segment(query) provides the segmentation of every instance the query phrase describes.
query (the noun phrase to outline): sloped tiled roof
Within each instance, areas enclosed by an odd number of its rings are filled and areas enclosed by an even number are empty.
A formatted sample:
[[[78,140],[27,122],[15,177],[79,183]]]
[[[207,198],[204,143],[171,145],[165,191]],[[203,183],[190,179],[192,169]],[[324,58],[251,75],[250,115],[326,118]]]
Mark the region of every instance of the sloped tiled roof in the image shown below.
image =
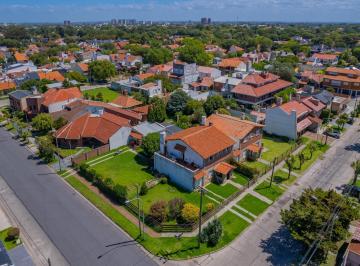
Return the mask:
[[[293,110],[296,111],[297,117],[299,117],[305,114],[310,112],[312,110],[305,105],[294,100],[284,104],[278,107],[280,108],[287,113],[290,114]]]
[[[320,101],[312,97],[308,97],[303,99],[302,98],[302,103],[304,104],[311,109],[316,112],[318,112],[325,108],[327,106]]]
[[[49,72],[38,72],[38,77],[39,75],[40,80],[44,79],[48,80],[53,81],[63,82],[65,80],[64,76],[61,75],[60,72],[56,71],[53,71]]]
[[[6,81],[8,82],[0,82],[0,91],[5,90],[12,89],[16,88],[16,84],[15,83],[11,81]]]
[[[262,86],[256,87],[246,84],[241,83],[234,87],[232,90],[233,93],[251,96],[256,97],[260,97],[267,94],[286,88],[292,85],[293,85],[293,83],[283,80],[280,79],[273,82],[269,83],[268,83]]]
[[[28,61],[29,59],[26,54],[21,53],[17,52],[15,52],[14,55],[15,59],[17,62]]]
[[[228,115],[220,114],[213,114],[207,118],[208,122],[210,123],[225,134],[230,137],[234,139],[241,139],[243,138],[256,128],[261,128],[264,126],[250,121],[244,120],[242,120],[239,118]]]
[[[199,126],[195,127],[192,127],[176,133],[167,137],[167,141],[176,140],[180,140],[187,144],[189,147],[205,159],[227,148],[232,146],[235,142],[229,137],[223,133],[214,126]]]
[[[55,89],[57,88],[50,89],[43,94],[43,96],[44,100],[42,104],[45,106],[49,106],[51,104],[58,102],[66,101],[72,99],[78,99],[82,98],[82,94],[80,90],[76,87],[70,87],[72,88],[60,89]]]
[[[87,113],[69,123],[55,132],[55,138],[70,139],[91,138],[96,139],[103,143],[108,143],[110,137],[115,133],[122,127],[126,126],[130,126],[129,120],[125,119],[109,113],[105,112],[101,115],[95,115]]]
[[[143,104],[142,103],[142,102],[135,99],[131,97],[123,95],[120,95],[111,102],[117,105],[124,108],[129,108]]]

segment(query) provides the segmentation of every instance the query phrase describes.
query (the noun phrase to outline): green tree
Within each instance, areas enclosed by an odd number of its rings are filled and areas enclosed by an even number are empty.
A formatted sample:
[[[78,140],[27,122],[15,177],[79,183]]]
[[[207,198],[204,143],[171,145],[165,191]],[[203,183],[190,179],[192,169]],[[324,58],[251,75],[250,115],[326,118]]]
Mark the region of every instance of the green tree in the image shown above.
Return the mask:
[[[196,206],[190,203],[185,203],[183,208],[181,212],[181,215],[184,220],[185,221],[189,223],[193,223],[197,221],[199,216],[199,208]]]
[[[191,118],[189,116],[183,115],[180,113],[179,112],[177,121],[176,125],[181,128],[184,129],[191,127]]]
[[[139,193],[141,196],[146,195],[148,191],[148,187],[146,183],[147,182],[143,182],[140,188],[140,192]]]
[[[319,264],[325,260],[328,252],[337,250],[337,243],[342,240],[346,239],[350,222],[359,218],[359,207],[357,203],[339,194],[332,190],[326,191],[318,188],[314,190],[310,189],[306,189],[298,199],[294,199],[289,209],[285,209],[281,210],[281,218],[282,222],[289,230],[293,238],[303,243],[308,249],[314,241],[318,241],[318,248],[312,261]],[[321,233],[324,226],[329,220],[335,210],[338,210],[336,218],[331,220],[325,233]]]
[[[190,97],[182,90],[176,90],[176,91],[172,93],[166,107],[167,113],[170,116],[174,116],[176,113],[181,112],[184,110],[187,104],[187,103],[190,99]]]
[[[115,197],[115,198],[120,204],[124,204],[126,200],[128,195],[127,191],[127,187],[122,185],[116,184],[113,188],[113,193]]]
[[[99,61],[94,61],[89,64],[89,70],[91,78],[97,81],[104,81],[111,77],[115,76],[116,72],[115,66],[109,61],[105,60],[97,60]]]
[[[296,156],[298,157],[299,165],[299,169],[301,169],[304,163],[306,158],[305,157],[304,153],[302,152],[301,152]]]
[[[36,139],[38,146],[39,153],[39,157],[43,159],[45,163],[49,163],[53,161],[54,159],[54,154],[56,149],[52,141],[52,138],[49,136],[41,136]]]
[[[170,50],[165,48],[149,48],[151,49],[147,49],[144,55],[144,63],[148,63],[152,65],[164,64],[172,60],[173,58],[173,56]]]
[[[293,170],[295,166],[295,162],[296,160],[294,155],[291,155],[285,159],[285,163],[288,169],[288,179],[290,178],[292,170]]]
[[[143,138],[141,146],[144,151],[144,152],[148,157],[152,157],[153,156],[155,152],[159,151],[160,147],[160,134],[158,133],[151,133],[149,134]]]
[[[78,82],[83,83],[87,81],[87,78],[85,76],[78,72],[75,71],[71,71],[65,74],[65,76],[70,80],[74,80]]]
[[[255,45],[257,46],[259,51],[269,51],[271,49],[272,45],[272,40],[266,37],[262,36],[257,36],[254,41],[255,41]]]
[[[205,48],[204,44],[200,41],[196,39],[191,38],[187,38],[183,40],[183,45],[179,50],[179,59],[188,63],[195,63],[199,65],[210,65],[212,60],[212,56],[209,54],[205,52]]]
[[[50,114],[44,113],[39,113],[32,121],[32,126],[36,131],[47,132],[51,130],[53,126],[53,120]]]
[[[148,120],[151,122],[163,122],[166,118],[166,106],[164,102],[161,98],[154,96],[156,97],[151,98],[149,103],[151,107],[150,108],[148,116]]]
[[[310,160],[312,157],[314,152],[318,149],[318,145],[314,142],[311,142],[308,146],[308,147],[310,154]]]
[[[29,59],[37,66],[42,66],[48,63],[49,61],[48,57],[46,57],[48,56],[42,53],[36,53],[32,55],[31,55]]]
[[[185,202],[182,198],[173,198],[168,202],[169,216],[170,219],[178,219],[181,215],[181,210],[183,209]]]
[[[286,62],[284,63],[276,61],[275,61],[272,65],[269,70],[270,72],[279,76],[280,76],[280,78],[288,81],[292,81],[295,73],[291,63]]]
[[[200,234],[200,240],[202,243],[206,243],[210,246],[212,247],[217,245],[221,238],[223,230],[222,225],[219,219],[215,219],[211,221],[210,221],[206,227],[204,227]]]
[[[210,115],[220,108],[224,108],[225,106],[225,101],[223,97],[219,95],[216,95],[208,97],[204,104],[204,108],[207,115]]]
[[[57,130],[66,125],[67,124],[67,120],[62,117],[60,117],[53,122],[53,127]]]
[[[144,80],[144,83],[155,82],[158,80],[161,80],[162,82],[162,87],[165,91],[170,93],[176,90],[179,86],[175,84],[173,84],[169,78],[170,77],[168,77],[164,75],[155,75],[153,76],[148,78]]]

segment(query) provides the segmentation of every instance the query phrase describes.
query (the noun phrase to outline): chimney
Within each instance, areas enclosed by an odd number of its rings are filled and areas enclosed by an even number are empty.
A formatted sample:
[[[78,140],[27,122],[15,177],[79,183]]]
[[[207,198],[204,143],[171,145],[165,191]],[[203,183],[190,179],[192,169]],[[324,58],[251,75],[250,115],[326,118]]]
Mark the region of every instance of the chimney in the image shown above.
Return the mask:
[[[165,155],[166,137],[166,133],[167,132],[164,131],[160,132],[160,153],[164,155]]]
[[[205,126],[206,124],[206,117],[204,114],[201,118],[201,125]]]
[[[296,99],[299,103],[301,100],[301,95],[300,94],[296,94]]]

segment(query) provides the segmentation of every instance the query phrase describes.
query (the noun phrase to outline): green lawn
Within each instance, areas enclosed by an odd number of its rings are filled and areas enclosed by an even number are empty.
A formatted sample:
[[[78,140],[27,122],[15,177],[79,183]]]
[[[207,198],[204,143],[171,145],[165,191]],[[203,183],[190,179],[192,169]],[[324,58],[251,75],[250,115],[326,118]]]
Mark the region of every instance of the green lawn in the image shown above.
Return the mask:
[[[274,201],[278,198],[283,194],[284,190],[279,187],[275,184],[271,184],[273,185],[270,187],[270,183],[268,181],[264,181],[253,190],[260,194],[273,201]]]
[[[206,189],[211,191],[218,195],[219,195],[225,199],[229,197],[233,194],[239,190],[234,186],[233,185],[228,183],[224,185],[219,185],[212,183],[211,183],[206,186]]]
[[[227,245],[239,235],[248,225],[248,223],[235,215],[228,211],[220,217],[223,227],[223,236],[217,246],[213,247],[209,247],[205,244],[201,244],[199,248],[197,246],[197,237],[183,237],[179,239],[172,237],[155,238],[151,237],[147,234],[145,234],[145,239],[143,240],[138,239],[138,226],[130,222],[112,206],[106,202],[99,196],[74,177],[70,176],[65,180],[71,185],[108,217],[129,234],[133,238],[137,240],[142,245],[150,252],[155,255],[165,256],[170,259],[189,259],[195,256],[200,256],[219,249]]]
[[[319,146],[319,149],[313,152],[313,156],[310,159],[310,153],[307,147],[303,150],[303,152],[305,156],[306,159],[301,168],[300,167],[300,163],[297,156],[296,155],[296,160],[294,172],[299,173],[301,173],[308,169],[314,162],[328,150],[329,146],[327,145],[321,145],[323,146]]]
[[[233,172],[233,176],[232,181],[237,183],[243,186],[247,186],[248,184],[249,178],[242,174],[238,172],[234,171]]]
[[[291,174],[289,180],[288,177],[288,173],[285,172],[279,169],[274,173],[273,180],[275,183],[280,184],[290,185],[295,181],[297,177]]]
[[[228,243],[234,239],[245,229],[249,226],[249,223],[239,217],[233,213],[229,211],[226,211],[219,219],[221,223],[223,226],[223,234],[222,238],[220,242]]]
[[[253,221],[255,220],[255,218],[239,208],[238,208],[236,205],[232,207],[232,209],[241,214],[249,219]]]
[[[261,172],[265,171],[268,167],[270,167],[265,164],[259,161],[246,161],[241,163],[244,164],[248,166],[249,167],[256,169]]]
[[[252,195],[248,194],[238,202],[236,204],[257,216],[264,212],[269,206],[270,205],[263,201]]]
[[[144,204],[144,210],[147,214],[150,208],[150,207],[154,202],[162,200],[169,202],[168,201],[174,198],[182,198],[186,202],[192,203],[196,206],[199,206],[200,200],[200,193],[195,191],[190,193],[191,192],[186,192],[181,190],[176,187],[169,184],[159,184],[154,187],[148,190],[148,194],[141,196],[141,198]],[[203,200],[204,212],[206,204],[211,202],[216,205],[216,203],[208,198],[203,196]]]
[[[10,250],[14,248],[21,243],[21,240],[19,244],[16,243],[16,240],[12,241],[8,241],[6,240],[7,236],[7,233],[10,228],[8,228],[2,231],[0,231],[0,239],[3,243],[5,247],[5,249],[9,251]]]
[[[360,187],[360,179],[358,179],[355,184],[355,186]]]
[[[270,162],[272,162],[273,161],[275,157],[277,157],[286,152],[291,148],[291,143],[285,141],[279,138],[267,136],[263,136],[262,141],[262,142],[264,146],[267,150],[261,154],[261,158]]]
[[[111,178],[114,182],[116,184],[124,185],[130,187],[135,184],[141,184],[144,182],[154,178],[152,174],[147,170],[148,164],[144,158],[129,151],[127,151],[115,156],[114,156],[107,160],[90,167],[96,170],[95,171],[101,175],[106,178]]]
[[[83,153],[91,150],[91,148],[87,147],[80,148],[79,146],[79,148],[71,149],[58,148],[57,151],[57,153],[61,156],[59,157],[65,158],[71,156],[75,154],[81,150],[82,152]]]
[[[104,88],[98,88],[84,91],[83,94],[85,97],[86,93],[89,97],[89,99],[93,99],[91,98],[94,97],[96,98],[99,93],[101,93],[103,97],[103,101],[106,102],[110,102],[112,101],[119,96],[119,93],[110,89],[106,87],[102,87]]]

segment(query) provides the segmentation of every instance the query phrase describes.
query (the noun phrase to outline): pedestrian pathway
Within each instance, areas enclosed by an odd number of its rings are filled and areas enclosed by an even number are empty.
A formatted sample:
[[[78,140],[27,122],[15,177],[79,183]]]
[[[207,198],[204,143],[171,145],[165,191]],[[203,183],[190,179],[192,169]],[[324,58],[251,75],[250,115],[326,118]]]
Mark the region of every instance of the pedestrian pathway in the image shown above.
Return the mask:
[[[258,193],[253,190],[252,190],[248,192],[250,193],[248,194],[250,194],[263,201],[270,205],[274,202],[273,201],[262,195]]]
[[[248,218],[245,216],[241,214],[232,208],[228,210],[233,213],[242,219],[246,221],[251,224],[253,221]]]
[[[257,161],[261,162],[267,165],[271,165],[271,162],[268,161],[261,158],[260,157]]]
[[[251,216],[255,219],[258,217],[254,214],[250,212],[242,207],[238,205],[235,205],[236,207],[237,208]]]

